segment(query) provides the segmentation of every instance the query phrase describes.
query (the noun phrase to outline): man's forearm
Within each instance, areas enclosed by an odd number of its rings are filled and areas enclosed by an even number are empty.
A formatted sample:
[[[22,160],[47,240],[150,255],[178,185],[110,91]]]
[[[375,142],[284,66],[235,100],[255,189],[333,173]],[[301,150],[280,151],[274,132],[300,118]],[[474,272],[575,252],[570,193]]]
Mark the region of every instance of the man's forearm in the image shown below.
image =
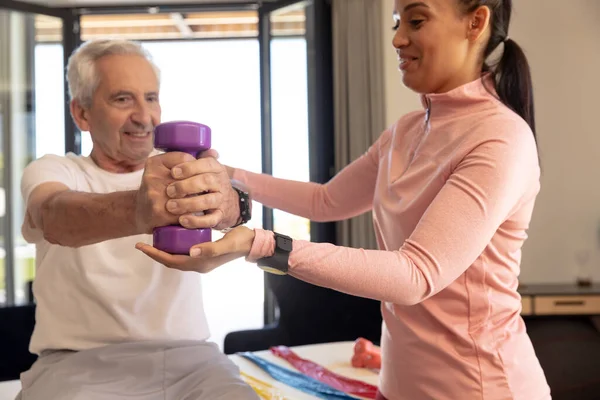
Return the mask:
[[[45,239],[54,244],[71,247],[78,247],[96,243],[107,240],[134,235],[140,233],[136,223],[136,197],[137,191],[127,191],[104,194],[98,194],[69,191],[62,191],[46,200],[41,208],[41,224],[40,228],[43,232]]]

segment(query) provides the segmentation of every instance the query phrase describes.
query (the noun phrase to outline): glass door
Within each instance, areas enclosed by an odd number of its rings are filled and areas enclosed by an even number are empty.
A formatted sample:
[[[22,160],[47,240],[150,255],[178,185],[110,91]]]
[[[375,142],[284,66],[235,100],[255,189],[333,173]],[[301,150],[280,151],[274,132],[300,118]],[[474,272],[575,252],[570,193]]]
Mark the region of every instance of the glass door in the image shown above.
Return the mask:
[[[263,146],[263,172],[280,178],[306,182],[310,180],[308,89],[308,52],[306,28],[307,8],[312,5],[312,1],[281,1],[264,5],[259,10],[259,38],[261,57],[262,140]],[[311,240],[311,221],[279,210],[272,210],[265,207],[263,211],[263,224],[265,228],[280,232],[300,240]],[[276,301],[270,289],[270,280],[277,279],[270,276],[265,285],[265,323],[270,324],[278,320],[278,309]]]

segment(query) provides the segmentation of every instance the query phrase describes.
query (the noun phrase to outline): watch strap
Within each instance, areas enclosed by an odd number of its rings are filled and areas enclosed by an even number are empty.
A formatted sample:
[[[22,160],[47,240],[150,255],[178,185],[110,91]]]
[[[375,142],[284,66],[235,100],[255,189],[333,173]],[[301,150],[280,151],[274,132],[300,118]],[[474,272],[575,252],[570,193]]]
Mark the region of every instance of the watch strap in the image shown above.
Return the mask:
[[[289,257],[293,247],[293,240],[291,237],[277,233],[274,233],[275,245],[274,252],[272,256],[262,258],[257,260],[257,266],[258,266],[265,271],[273,274],[284,275],[288,274],[289,264]]]
[[[248,222],[251,218],[251,200],[248,193],[234,186],[231,187],[238,193],[239,201],[240,218],[238,220],[236,224],[231,227],[232,228],[242,225]]]

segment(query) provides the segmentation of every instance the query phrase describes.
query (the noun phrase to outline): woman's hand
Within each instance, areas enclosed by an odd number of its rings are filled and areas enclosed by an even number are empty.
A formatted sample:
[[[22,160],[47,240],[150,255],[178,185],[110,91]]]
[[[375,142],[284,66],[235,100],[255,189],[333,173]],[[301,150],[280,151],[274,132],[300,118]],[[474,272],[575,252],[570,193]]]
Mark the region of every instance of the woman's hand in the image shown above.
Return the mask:
[[[207,273],[220,266],[235,259],[242,257],[246,257],[250,252],[255,236],[255,231],[244,226],[239,226],[226,233],[224,237],[217,241],[204,243],[193,246],[190,251],[190,255],[175,255],[169,254],[157,249],[150,245],[143,243],[137,243],[136,248],[144,253],[151,258],[167,267],[184,271],[195,271],[201,273]]]

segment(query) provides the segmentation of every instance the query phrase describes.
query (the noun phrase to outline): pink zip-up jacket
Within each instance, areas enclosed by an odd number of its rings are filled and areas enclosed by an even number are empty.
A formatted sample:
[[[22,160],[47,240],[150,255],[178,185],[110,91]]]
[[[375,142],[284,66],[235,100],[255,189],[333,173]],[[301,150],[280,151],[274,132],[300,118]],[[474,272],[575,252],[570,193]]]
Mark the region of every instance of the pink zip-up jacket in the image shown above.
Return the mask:
[[[308,282],[358,296],[380,300],[384,323],[381,343],[382,359],[380,390],[389,400],[543,400],[550,399],[550,390],[521,317],[521,298],[517,291],[522,248],[540,185],[540,171],[535,140],[527,123],[497,99],[490,78],[486,76],[446,93],[422,95],[423,110],[407,114],[381,135],[365,154],[345,168],[326,184],[288,181],[237,169],[232,178],[244,182],[257,202],[317,221],[338,221],[372,210],[379,250],[365,250],[295,240],[289,263],[291,275]],[[252,260],[273,254],[274,242],[272,232],[257,230],[254,244],[248,259]]]

